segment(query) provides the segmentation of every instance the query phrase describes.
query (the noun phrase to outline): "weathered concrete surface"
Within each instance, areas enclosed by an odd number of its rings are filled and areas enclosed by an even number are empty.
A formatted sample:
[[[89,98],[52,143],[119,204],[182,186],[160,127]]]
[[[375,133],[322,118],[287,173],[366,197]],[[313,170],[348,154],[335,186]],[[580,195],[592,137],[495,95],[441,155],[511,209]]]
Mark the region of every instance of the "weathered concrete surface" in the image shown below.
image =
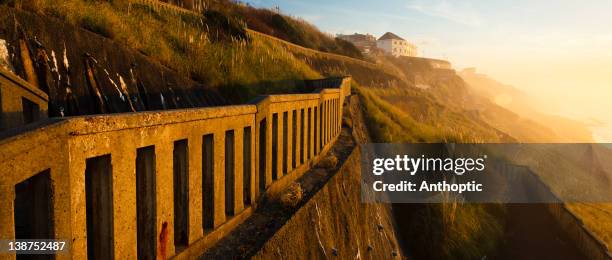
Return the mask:
[[[137,148],[155,145],[156,177],[156,200],[156,238],[160,234],[162,225],[166,223],[168,230],[167,251],[170,256],[174,254],[173,229],[174,224],[173,211],[172,143],[177,140],[187,139],[193,161],[189,163],[190,194],[189,213],[192,222],[189,223],[190,235],[190,240],[195,240],[204,235],[202,228],[202,193],[207,192],[214,192],[214,218],[215,228],[226,222],[225,207],[224,153],[225,147],[225,131],[232,129],[241,137],[244,126],[254,126],[254,111],[252,106],[210,110],[205,108],[199,116],[207,115],[207,119],[195,120],[191,117],[183,117],[180,112],[161,113],[140,113],[122,117],[100,118],[94,117],[76,122],[84,132],[73,132],[74,136],[69,142],[69,146],[80,152],[70,153],[71,183],[73,227],[77,229],[73,233],[73,257],[80,258],[78,252],[86,252],[86,244],[85,215],[78,213],[84,211],[83,173],[85,168],[84,159],[106,154],[112,154],[115,232],[115,258],[136,258],[136,207],[136,177],[134,173]],[[213,190],[203,191],[201,183],[202,171],[202,135],[214,134],[214,159]],[[180,123],[161,123],[167,119],[184,121]],[[243,167],[236,167],[236,176],[241,176]],[[141,127],[132,127],[131,124],[139,124]],[[237,190],[243,190],[241,184]],[[188,114],[193,111],[183,111]],[[239,199],[236,204],[242,204]]]
[[[253,258],[258,259],[313,259],[330,258],[337,256],[341,259],[388,259],[400,256],[401,252],[395,235],[389,207],[383,204],[365,204],[360,201],[360,152],[356,148],[349,158],[335,175],[325,185],[322,189],[303,206],[294,215],[261,249]]]
[[[99,170],[104,174],[111,174],[111,189],[113,246],[104,255],[130,259],[138,257],[137,206],[137,169],[149,167],[155,171],[153,226],[159,257],[165,252],[166,256],[190,257],[219,240],[250,215],[261,196],[271,196],[285,184],[300,176],[319,160],[320,155],[330,149],[339,132],[342,107],[339,101],[347,90],[342,89],[324,89],[316,94],[284,95],[264,97],[255,105],[228,106],[224,107],[143,112],[97,116],[73,117],[1,140],[0,145],[0,210],[0,238],[11,240],[14,236],[14,207],[15,185],[41,172],[50,171],[53,194],[54,237],[71,240],[70,254],[59,255],[58,258],[86,258],[88,254],[87,196],[86,173],[88,159],[104,156],[110,156],[110,170]],[[174,229],[173,144],[179,140],[186,140],[188,149],[188,205],[187,250],[178,253],[174,247]],[[277,156],[273,164],[272,148],[277,154],[283,154],[285,135],[282,122],[275,124],[278,138],[274,147],[272,140],[272,118],[290,111],[300,111],[296,129],[300,134],[285,140],[291,143],[299,136],[302,149],[299,165],[272,179],[272,164],[282,173],[282,160],[291,157]],[[137,150],[144,147],[152,147],[154,165],[137,166]],[[226,146],[234,144],[234,165],[226,165]],[[249,154],[243,151],[245,128],[250,128],[250,150]],[[248,186],[253,203],[247,208],[243,199],[244,184]],[[260,121],[268,123],[263,136],[267,136],[265,143],[259,143]],[[262,158],[268,166],[260,176],[256,156]],[[259,181],[268,185],[261,195],[255,192]],[[228,131],[234,131],[234,142],[224,142]],[[243,182],[243,169],[250,169],[249,183]],[[235,181],[226,183],[226,170],[232,167],[233,176],[227,176]],[[204,228],[204,223],[212,218],[210,230]],[[233,205],[233,213],[226,212],[225,205]],[[213,139],[207,144],[202,140],[211,134]],[[315,154],[315,140],[322,140]],[[211,179],[210,186],[203,185],[203,179]],[[206,194],[211,194],[212,201],[205,201]],[[321,112],[318,118],[314,113],[315,108]],[[226,198],[233,198],[233,203],[226,203]],[[265,147],[260,154],[259,145]],[[251,164],[244,166],[245,159]],[[243,154],[248,154],[249,158],[243,158]],[[4,255],[10,259],[15,255]]]
[[[36,121],[47,119],[48,102],[48,98],[47,94],[31,85],[10,72],[0,68],[0,131],[2,131],[24,125]],[[32,110],[23,110],[28,107]],[[35,110],[32,106],[38,107]]]
[[[0,191],[0,236],[3,240],[13,238],[15,233],[14,218],[15,184],[20,183],[36,174],[43,172],[48,169],[54,169],[50,172],[52,181],[53,205],[52,215],[55,220],[67,222],[70,218],[70,184],[69,177],[64,173],[68,172],[68,155],[66,151],[67,143],[68,123],[60,122],[50,126],[45,126],[35,131],[12,138],[9,146],[0,142]],[[53,236],[59,238],[70,238],[72,234],[70,223],[52,225],[54,229]],[[14,255],[2,254],[0,259],[14,259]],[[67,255],[58,255],[57,259],[66,259]],[[51,129],[53,131],[45,131]]]
[[[401,254],[394,230],[389,206],[380,204],[362,204],[360,199],[359,180],[360,172],[359,151],[355,147],[358,142],[367,141],[368,136],[362,120],[359,104],[356,98],[351,97],[344,109],[343,127],[332,147],[324,158],[337,158],[339,162],[336,166],[324,163],[327,159],[315,165],[306,173],[295,181],[301,188],[303,196],[295,208],[286,206],[275,197],[270,197],[264,201],[248,219],[222,240],[204,253],[200,259],[231,258],[236,259],[251,258],[276,259],[306,259],[334,257],[334,251],[342,258],[356,258],[359,253],[359,258],[393,258],[394,251],[398,258]]]
[[[360,184],[361,166],[359,149],[355,148],[333,177],[303,206],[263,245],[253,258],[260,259],[280,258],[285,259],[306,259],[339,257],[339,259],[380,259],[401,258],[402,254],[395,230],[395,226],[390,206],[385,204],[365,204],[361,202]],[[343,132],[349,130],[353,143],[357,144],[369,142],[369,135],[363,120],[360,103],[358,97],[352,96],[343,108],[342,126]]]

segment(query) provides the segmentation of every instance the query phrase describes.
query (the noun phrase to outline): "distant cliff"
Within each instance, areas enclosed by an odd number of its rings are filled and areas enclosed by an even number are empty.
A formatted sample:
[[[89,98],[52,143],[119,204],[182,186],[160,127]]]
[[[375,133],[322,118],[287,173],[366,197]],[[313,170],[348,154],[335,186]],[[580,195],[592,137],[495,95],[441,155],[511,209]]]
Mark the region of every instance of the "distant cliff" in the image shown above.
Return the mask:
[[[557,142],[593,142],[592,134],[587,126],[580,122],[559,116],[545,114],[535,108],[538,106],[537,101],[515,87],[501,83],[483,74],[476,73],[474,69],[468,69],[460,72],[459,74],[463,80],[467,83],[469,91],[473,92],[474,95],[481,96],[497,105],[515,113],[524,121],[528,121],[534,129],[546,127],[550,133],[547,139],[542,138],[541,141],[545,140],[549,140]]]

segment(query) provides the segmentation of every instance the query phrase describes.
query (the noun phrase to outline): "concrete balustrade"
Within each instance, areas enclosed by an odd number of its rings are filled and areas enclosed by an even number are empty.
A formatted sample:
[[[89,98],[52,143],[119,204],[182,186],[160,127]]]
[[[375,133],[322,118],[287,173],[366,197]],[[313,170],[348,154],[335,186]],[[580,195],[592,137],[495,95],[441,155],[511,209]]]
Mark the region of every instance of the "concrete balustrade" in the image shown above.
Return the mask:
[[[339,133],[343,100],[350,92],[350,78],[344,78],[339,88],[327,89],[311,94],[275,95],[261,97],[251,104],[233,106],[72,117],[0,141],[0,239],[31,238],[52,238],[65,239],[71,242],[70,252],[56,258],[154,258],[162,255],[189,258],[196,256],[227,234],[250,215],[262,196],[276,196],[285,187],[304,173],[326,153]],[[19,204],[25,197],[37,205],[50,205],[46,207],[25,207]],[[24,217],[29,215],[50,216],[31,220]],[[15,255],[1,255],[12,260]]]
[[[48,101],[48,97],[46,93],[39,89],[31,85],[10,72],[0,68],[0,131],[6,130],[45,119],[47,117]]]

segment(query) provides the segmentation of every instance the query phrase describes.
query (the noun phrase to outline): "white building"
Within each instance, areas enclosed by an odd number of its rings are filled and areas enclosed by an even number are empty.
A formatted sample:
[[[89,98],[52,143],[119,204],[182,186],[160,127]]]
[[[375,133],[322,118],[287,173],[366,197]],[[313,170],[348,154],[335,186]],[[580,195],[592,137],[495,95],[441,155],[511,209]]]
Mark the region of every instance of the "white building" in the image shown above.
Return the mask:
[[[377,40],[376,44],[377,48],[381,49],[386,53],[397,57],[402,56],[413,56],[413,57],[417,56],[417,47],[404,39],[390,32],[387,32]]]

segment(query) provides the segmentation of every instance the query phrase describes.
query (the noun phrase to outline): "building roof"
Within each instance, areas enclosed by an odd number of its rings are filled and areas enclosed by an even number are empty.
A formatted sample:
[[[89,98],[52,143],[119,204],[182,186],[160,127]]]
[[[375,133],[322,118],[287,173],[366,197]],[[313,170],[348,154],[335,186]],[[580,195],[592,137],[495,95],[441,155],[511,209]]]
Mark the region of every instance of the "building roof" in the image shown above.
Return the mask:
[[[381,36],[378,40],[387,40],[391,39],[400,40],[406,40],[402,38],[395,34],[390,32],[386,32],[385,34]]]

